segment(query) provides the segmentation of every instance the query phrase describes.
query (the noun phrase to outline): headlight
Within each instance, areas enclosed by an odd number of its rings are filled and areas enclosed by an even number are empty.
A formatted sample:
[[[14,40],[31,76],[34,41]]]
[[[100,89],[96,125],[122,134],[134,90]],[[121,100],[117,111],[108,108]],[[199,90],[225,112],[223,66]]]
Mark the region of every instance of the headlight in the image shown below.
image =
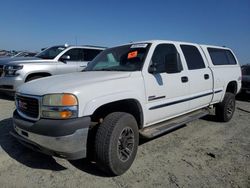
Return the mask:
[[[16,76],[19,74],[16,74],[17,71],[22,69],[23,67],[23,65],[8,65],[4,66],[5,77],[6,76]]]
[[[48,94],[50,95],[45,95],[42,100],[42,105],[41,114],[43,118],[62,119],[76,118],[78,115],[78,102],[76,96],[72,94]]]

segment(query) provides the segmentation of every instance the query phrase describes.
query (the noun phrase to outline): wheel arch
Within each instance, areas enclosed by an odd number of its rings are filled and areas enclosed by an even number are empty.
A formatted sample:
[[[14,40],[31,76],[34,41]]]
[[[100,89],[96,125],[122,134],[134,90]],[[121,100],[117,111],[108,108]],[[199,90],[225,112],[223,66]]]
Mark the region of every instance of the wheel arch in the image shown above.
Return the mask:
[[[238,86],[237,81],[231,81],[227,84],[226,91],[226,92],[233,93],[235,95],[236,95],[238,90]]]
[[[130,114],[134,116],[137,122],[138,126],[139,129],[143,127],[144,120],[143,109],[140,102],[137,99],[133,98],[125,98],[127,99],[122,99],[108,102],[100,105],[94,109],[90,116],[91,116],[91,120],[94,122],[98,122],[101,121],[109,114],[113,112],[125,112]]]
[[[48,76],[52,76],[52,74],[48,72],[31,72],[33,73],[29,73],[25,78],[25,82],[28,82],[26,81],[32,77],[37,76],[47,77]]]

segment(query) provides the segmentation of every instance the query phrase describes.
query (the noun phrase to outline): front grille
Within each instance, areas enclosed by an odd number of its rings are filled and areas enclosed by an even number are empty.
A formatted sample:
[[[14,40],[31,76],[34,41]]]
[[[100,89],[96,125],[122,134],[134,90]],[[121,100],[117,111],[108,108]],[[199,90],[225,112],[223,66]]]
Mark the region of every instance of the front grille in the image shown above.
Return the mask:
[[[0,78],[2,76],[3,72],[3,65],[0,65]]]
[[[34,118],[35,119],[39,117],[39,100],[36,98],[35,98],[24,96],[17,95],[16,98],[16,100],[17,110],[23,114],[28,117]]]

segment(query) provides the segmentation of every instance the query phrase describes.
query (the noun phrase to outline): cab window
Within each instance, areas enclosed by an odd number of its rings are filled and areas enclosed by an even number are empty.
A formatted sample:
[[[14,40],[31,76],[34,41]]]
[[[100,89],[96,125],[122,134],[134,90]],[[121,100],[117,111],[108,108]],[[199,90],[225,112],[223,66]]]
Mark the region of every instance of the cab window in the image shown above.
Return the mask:
[[[177,73],[182,71],[183,70],[182,65],[179,59],[179,55],[177,51],[175,46],[172,44],[160,44],[156,47],[151,60],[151,65],[149,66],[154,66],[155,68],[155,72],[158,73]]]
[[[184,56],[186,60],[187,65],[189,70],[201,69],[205,68],[205,65],[202,57],[197,47],[190,45],[182,45],[180,46],[183,52]]]
[[[63,55],[70,56],[70,59],[67,61],[79,61],[83,60],[82,55],[83,57],[81,49],[71,49],[69,50]]]

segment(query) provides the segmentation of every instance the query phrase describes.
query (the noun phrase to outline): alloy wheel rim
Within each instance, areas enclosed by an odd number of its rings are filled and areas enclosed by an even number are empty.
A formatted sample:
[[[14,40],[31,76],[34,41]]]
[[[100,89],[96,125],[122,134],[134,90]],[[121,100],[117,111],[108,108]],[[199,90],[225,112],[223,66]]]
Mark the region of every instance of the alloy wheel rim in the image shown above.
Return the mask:
[[[234,108],[235,104],[234,106],[234,101],[232,100],[230,100],[228,104],[226,112],[227,112],[227,116],[229,117],[233,114]]]
[[[135,139],[134,138],[134,131],[129,127],[127,127],[122,130],[120,135],[118,139],[118,146],[117,144],[118,150],[118,156],[121,161],[126,162],[131,156],[133,152]]]

